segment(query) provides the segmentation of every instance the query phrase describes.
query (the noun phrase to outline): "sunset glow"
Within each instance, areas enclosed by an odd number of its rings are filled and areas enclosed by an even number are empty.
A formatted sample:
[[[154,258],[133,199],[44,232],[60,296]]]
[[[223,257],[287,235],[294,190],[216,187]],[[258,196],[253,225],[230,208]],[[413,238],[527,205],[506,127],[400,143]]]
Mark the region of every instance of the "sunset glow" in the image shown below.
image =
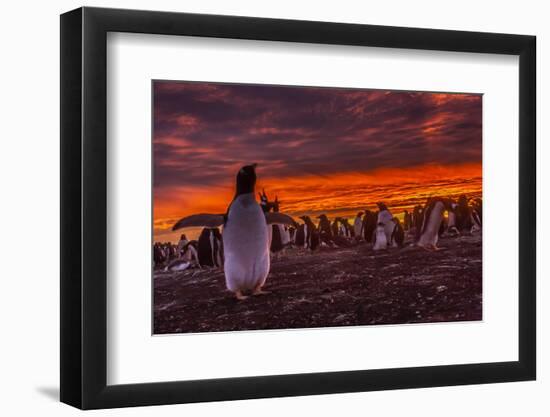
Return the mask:
[[[182,217],[196,213],[224,213],[234,194],[236,173],[241,166],[257,162],[258,192],[264,189],[270,198],[279,197],[282,211],[294,216],[306,214],[351,217],[367,208],[374,210],[376,201],[384,201],[394,214],[400,217],[404,210],[425,202],[429,196],[457,196],[464,193],[471,197],[480,197],[482,192],[481,133],[481,95],[467,94],[413,93],[392,91],[175,82],[154,82],[154,241],[176,241],[181,232],[171,233],[171,226]],[[197,231],[185,230],[189,237],[195,237]]]

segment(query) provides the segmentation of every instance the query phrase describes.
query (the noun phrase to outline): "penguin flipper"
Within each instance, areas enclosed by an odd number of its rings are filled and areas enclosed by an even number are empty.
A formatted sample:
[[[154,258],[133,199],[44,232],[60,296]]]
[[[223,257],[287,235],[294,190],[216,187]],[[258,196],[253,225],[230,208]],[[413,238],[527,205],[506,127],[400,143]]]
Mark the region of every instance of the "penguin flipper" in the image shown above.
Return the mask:
[[[276,212],[267,212],[269,213],[265,213],[266,221],[267,225],[278,224],[284,224],[294,226],[296,226],[296,223],[292,217],[282,213]]]
[[[220,226],[224,224],[224,214],[197,214],[195,215],[188,216],[179,220],[172,228],[173,231],[186,227],[208,227],[212,228]]]

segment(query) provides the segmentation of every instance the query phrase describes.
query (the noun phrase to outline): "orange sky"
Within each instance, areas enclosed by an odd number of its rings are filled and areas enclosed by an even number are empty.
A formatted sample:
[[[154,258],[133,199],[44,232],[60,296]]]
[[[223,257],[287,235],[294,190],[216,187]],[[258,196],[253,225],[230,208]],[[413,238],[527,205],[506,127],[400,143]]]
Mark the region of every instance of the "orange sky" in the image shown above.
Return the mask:
[[[375,202],[384,201],[395,216],[401,217],[405,209],[410,210],[415,204],[423,204],[429,196],[447,196],[456,198],[459,194],[465,194],[471,197],[481,197],[482,189],[482,164],[467,163],[455,165],[437,165],[433,164],[404,168],[379,169],[371,172],[345,173],[332,174],[328,177],[309,175],[299,177],[277,178],[262,177],[261,166],[257,168],[258,177],[257,191],[265,190],[271,200],[277,196],[282,205],[280,210],[293,216],[326,214],[331,218],[338,216],[352,218],[360,211],[367,209],[376,210]],[[186,233],[189,238],[195,238],[200,230],[190,229],[171,233],[171,226],[183,216],[202,212],[215,213],[224,213],[234,194],[233,178],[225,183],[209,189],[188,187],[174,188],[169,198],[156,197],[154,208],[154,225],[155,241],[177,241],[181,233]]]

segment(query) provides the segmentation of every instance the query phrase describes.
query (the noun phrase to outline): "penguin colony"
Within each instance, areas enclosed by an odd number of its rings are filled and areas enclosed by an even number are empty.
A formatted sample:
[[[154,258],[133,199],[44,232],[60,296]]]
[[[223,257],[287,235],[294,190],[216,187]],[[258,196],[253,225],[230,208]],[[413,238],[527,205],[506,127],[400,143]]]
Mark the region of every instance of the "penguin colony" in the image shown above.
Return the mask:
[[[456,201],[450,198],[429,197],[424,205],[416,205],[411,212],[403,211],[403,222],[393,215],[387,206],[381,202],[377,203],[377,211],[366,210],[358,212],[351,224],[347,218],[336,217],[331,221],[325,213],[315,217],[317,224],[308,216],[301,216],[298,221],[287,215],[279,212],[281,204],[277,196],[271,202],[264,189],[259,195],[260,203],[255,199],[256,164],[241,167],[236,176],[236,194],[223,214],[198,214],[185,217],[173,225],[173,231],[190,227],[203,227],[198,240],[188,240],[184,233],[177,244],[156,242],[153,246],[153,257],[154,267],[170,271],[182,271],[188,268],[197,267],[223,268],[227,289],[233,293],[237,299],[244,300],[249,295],[265,294],[263,287],[269,274],[271,257],[289,247],[314,251],[319,248],[332,248],[349,247],[360,242],[369,243],[374,251],[386,250],[390,248],[402,248],[406,243],[431,251],[439,250],[438,240],[442,235],[455,236],[480,232],[482,227],[482,199],[470,200],[463,194]]]

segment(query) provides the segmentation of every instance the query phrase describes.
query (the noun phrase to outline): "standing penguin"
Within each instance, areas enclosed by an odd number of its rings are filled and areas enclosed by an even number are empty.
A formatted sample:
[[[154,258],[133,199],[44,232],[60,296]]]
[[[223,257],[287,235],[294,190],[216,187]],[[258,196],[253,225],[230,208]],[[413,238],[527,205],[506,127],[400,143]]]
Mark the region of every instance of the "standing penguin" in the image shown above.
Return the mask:
[[[276,253],[282,250],[286,247],[291,244],[290,238],[290,234],[288,230],[288,226],[281,224],[273,224],[272,227],[272,235],[270,249],[272,253]],[[277,195],[273,203],[267,203],[270,205],[270,209],[273,209],[273,212],[278,213],[280,205]],[[264,193],[265,196],[265,190]]]
[[[315,225],[309,216],[303,216],[299,217],[304,221],[304,248],[308,248],[312,250],[316,250],[320,243],[319,233]]]
[[[399,248],[403,247],[404,240],[405,236],[405,233],[400,221],[397,217],[395,217],[391,220],[393,221],[395,225],[392,233],[390,241],[390,245],[394,247],[399,247]]]
[[[475,198],[473,203],[472,206],[473,211],[475,211],[479,220],[480,225],[481,225],[482,219],[482,199],[480,198]]]
[[[339,222],[340,217],[336,217],[333,222],[331,226],[332,232],[332,234],[334,237],[339,236],[340,227]]]
[[[325,214],[321,214],[321,215],[317,217],[319,219],[319,223],[318,228],[319,232],[320,242],[328,246],[333,245],[333,238],[332,233],[331,224],[328,218]]]
[[[153,248],[153,254],[154,266],[158,266],[164,263],[167,259],[161,244],[157,242],[155,242]]]
[[[458,200],[458,205],[455,211],[456,213],[456,221],[457,227],[460,232],[470,232],[473,225],[473,222],[471,214],[471,209],[468,204],[468,199],[465,195],[461,195]]]
[[[411,216],[406,209],[404,212],[404,218],[403,227],[404,231],[409,231],[409,230],[411,226]]]
[[[295,232],[294,244],[298,247],[307,248],[307,241],[306,237],[308,232],[307,230],[307,226],[306,224],[303,224],[299,225]]]
[[[414,233],[414,237],[415,243],[420,238],[421,230],[422,232],[423,214],[423,207],[420,205],[416,205],[413,210],[413,219]]]
[[[355,217],[353,226],[354,230],[354,234],[357,241],[361,240],[363,229],[362,231],[363,223],[362,219],[363,213],[364,212],[359,212],[356,217]]]
[[[185,227],[194,227],[199,226],[216,227],[223,226],[224,270],[227,289],[234,293],[236,298],[240,300],[246,299],[245,292],[250,292],[254,295],[266,293],[262,290],[270,269],[270,224],[294,224],[294,220],[290,216],[280,213],[265,213],[255,199],[256,164],[243,166],[238,172],[236,178],[236,193],[225,214],[199,214],[186,217],[180,220],[173,227],[173,231]]]
[[[376,227],[376,214],[370,210],[366,210],[363,219],[363,235],[366,242],[371,243],[373,239],[374,232]]]
[[[385,225],[382,223],[378,223],[376,227],[375,232],[373,238],[373,250],[378,250],[387,249],[388,243],[388,241],[386,237],[385,229]]]
[[[177,257],[181,257],[181,256],[183,252],[183,248],[187,245],[188,241],[188,240],[185,234],[180,235],[180,239],[177,245],[176,254]]]
[[[471,211],[471,215],[473,226],[472,224],[471,232],[481,231],[482,229],[482,201],[480,198],[476,198],[473,203],[472,206]]]
[[[448,217],[447,230],[447,234],[452,236],[456,236],[460,235],[460,233],[457,227],[457,219],[456,210],[458,206],[454,201],[450,200],[449,202]]]
[[[205,228],[202,230],[198,240],[198,257],[200,266],[222,267],[223,259],[222,238],[219,230],[216,226],[215,228]]]
[[[377,218],[377,225],[383,224],[386,236],[386,241],[390,243],[392,233],[396,223],[393,222],[393,217],[391,213],[385,204],[380,202],[381,203],[377,203],[379,210]]]
[[[353,229],[349,223],[349,222],[347,218],[340,218],[340,236],[342,236],[349,239],[353,237]]]
[[[437,244],[439,237],[439,231],[443,218],[444,211],[448,209],[450,205],[447,200],[444,200],[440,198],[431,198],[426,206],[424,210],[424,217],[420,237],[417,243],[417,245],[427,250],[439,250]]]

